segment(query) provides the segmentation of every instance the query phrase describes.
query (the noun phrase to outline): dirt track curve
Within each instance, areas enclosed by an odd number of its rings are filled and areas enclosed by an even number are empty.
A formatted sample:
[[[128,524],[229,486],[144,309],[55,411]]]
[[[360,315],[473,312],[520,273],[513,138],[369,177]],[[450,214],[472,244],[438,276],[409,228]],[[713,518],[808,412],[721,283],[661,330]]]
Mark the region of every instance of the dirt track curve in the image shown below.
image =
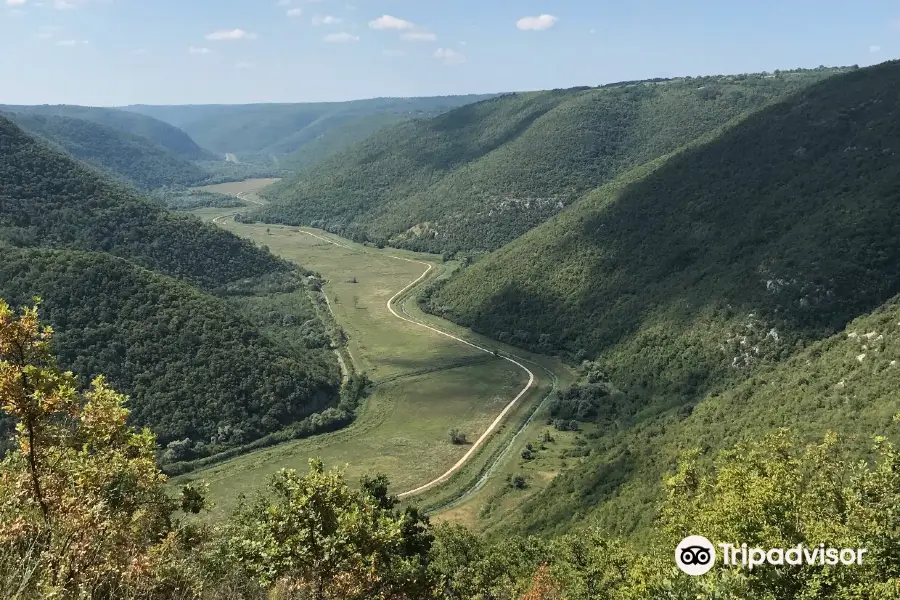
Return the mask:
[[[397,496],[402,499],[421,493],[446,481],[455,473],[462,468],[488,439],[518,402],[534,384],[535,378],[534,373],[520,362],[507,356],[497,355],[497,357],[512,363],[526,372],[529,378],[528,382],[522,390],[510,401],[469,449],[450,469],[435,479],[413,489],[401,493]],[[493,351],[470,342],[426,324],[400,314],[394,310],[393,303],[404,294],[428,276],[432,270],[432,265],[421,261],[394,256],[387,254],[390,258],[418,264],[426,267],[425,271],[416,279],[392,296],[387,302],[387,308],[392,315],[399,319],[427,329],[483,352],[494,355]],[[353,250],[353,248],[307,231],[297,230],[327,243]]]

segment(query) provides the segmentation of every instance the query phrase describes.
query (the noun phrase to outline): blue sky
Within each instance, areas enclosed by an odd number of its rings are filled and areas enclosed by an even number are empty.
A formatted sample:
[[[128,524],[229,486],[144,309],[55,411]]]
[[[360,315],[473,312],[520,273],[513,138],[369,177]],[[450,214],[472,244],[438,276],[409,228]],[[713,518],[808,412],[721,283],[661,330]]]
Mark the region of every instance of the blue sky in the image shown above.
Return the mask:
[[[71,103],[97,105],[329,101],[382,96],[415,96],[545,89],[656,77],[759,71],[825,65],[874,64],[900,55],[900,5],[888,1],[784,0],[551,0],[459,0],[452,2],[405,0],[0,0],[0,103]]]

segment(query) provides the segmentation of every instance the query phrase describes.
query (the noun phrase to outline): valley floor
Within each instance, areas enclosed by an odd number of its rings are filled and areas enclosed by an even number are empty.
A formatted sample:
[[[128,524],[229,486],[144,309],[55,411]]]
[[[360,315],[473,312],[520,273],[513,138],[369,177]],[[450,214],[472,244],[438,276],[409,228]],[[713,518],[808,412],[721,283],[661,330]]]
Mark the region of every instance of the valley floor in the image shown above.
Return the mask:
[[[422,276],[429,264],[432,268],[419,284],[448,275],[457,265],[435,261],[433,256],[363,246],[321,231],[269,225],[244,225],[230,218],[235,209],[202,209],[195,214],[270,248],[271,252],[319,272],[329,281],[323,286],[336,320],[347,333],[349,354],[355,369],[366,373],[376,383],[356,422],[347,429],[254,452],[181,477],[178,481],[201,479],[209,483],[211,500],[215,503],[213,517],[228,513],[236,504],[239,494],[251,494],[281,467],[305,471],[308,458],[321,457],[328,466],[345,466],[351,481],[365,474],[385,473],[392,483],[392,494],[412,490],[443,475],[467,453],[471,446],[451,444],[448,431],[456,427],[473,443],[528,383],[529,374],[517,365],[435,331],[439,330],[484,347],[520,358],[536,378],[485,444],[448,482],[416,495],[414,500],[433,510],[454,507],[447,515],[473,526],[481,508],[498,492],[490,482],[515,467],[522,447],[546,421],[536,414],[526,431],[514,436],[552,390],[558,379],[570,380],[568,369],[555,361],[516,350],[421,312],[415,302],[416,284],[393,301],[394,315],[388,308],[388,300]],[[547,465],[548,473],[512,498],[513,505],[541,487],[559,465]],[[230,191],[244,198],[252,185]]]

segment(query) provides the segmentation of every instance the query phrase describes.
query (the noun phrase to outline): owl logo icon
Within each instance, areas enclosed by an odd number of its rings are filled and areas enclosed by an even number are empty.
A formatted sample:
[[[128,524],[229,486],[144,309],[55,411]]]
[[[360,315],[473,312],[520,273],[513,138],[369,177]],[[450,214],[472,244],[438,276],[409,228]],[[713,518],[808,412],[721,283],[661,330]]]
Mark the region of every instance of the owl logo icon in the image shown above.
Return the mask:
[[[688,575],[695,576],[704,574],[711,570],[715,563],[715,552],[713,544],[706,537],[695,535],[684,538],[676,547],[675,556],[676,563],[679,569]]]

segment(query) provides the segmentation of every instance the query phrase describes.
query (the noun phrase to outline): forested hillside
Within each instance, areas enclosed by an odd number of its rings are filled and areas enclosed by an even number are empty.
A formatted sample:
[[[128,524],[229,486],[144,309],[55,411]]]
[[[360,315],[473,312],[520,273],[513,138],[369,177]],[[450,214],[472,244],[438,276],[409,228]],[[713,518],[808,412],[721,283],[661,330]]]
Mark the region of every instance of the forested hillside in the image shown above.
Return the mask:
[[[243,161],[276,167],[285,166],[289,167],[313,162],[371,134],[386,125],[410,118],[435,115],[456,107],[483,99],[490,96],[467,95],[427,98],[381,98],[346,102],[278,104],[163,106],[130,106],[123,109],[160,119],[183,129],[202,146],[221,155],[232,153]],[[296,151],[303,151],[298,158],[289,158]]]
[[[57,246],[105,252],[131,260],[141,265],[170,275],[184,277],[212,288],[234,280],[288,269],[287,265],[270,254],[257,249],[251,243],[190,217],[173,214],[118,185],[104,180],[88,168],[49,148],[21,130],[8,120],[0,118],[0,236],[19,246]]]
[[[193,217],[175,214],[125,188],[102,179],[95,171],[44,144],[0,117],[0,246],[4,246],[0,272],[0,297],[18,306],[30,303],[34,296],[44,297],[49,322],[57,329],[61,364],[79,375],[82,386],[99,373],[133,396],[130,407],[136,423],[150,426],[164,444],[175,443],[163,460],[178,461],[204,456],[256,440],[337,402],[340,374],[334,355],[324,347],[325,325],[317,318],[298,269],[246,241]],[[270,311],[276,318],[295,320],[311,333],[309,343],[282,344],[256,326],[228,296],[259,296],[258,305],[265,307],[270,293],[293,293],[293,314]]]
[[[185,517],[202,513],[208,507],[202,483],[165,487],[166,479],[154,463],[155,437],[127,425],[126,398],[100,376],[79,394],[70,375],[59,370],[49,349],[53,334],[42,327],[36,309],[15,314],[0,301],[0,359],[4,384],[0,389],[0,403],[18,423],[7,458],[0,462],[0,513],[6,526],[0,542],[0,595],[7,598],[137,599],[230,600],[296,599],[337,600],[406,599],[498,600],[766,598],[778,599],[895,600],[900,582],[900,514],[900,453],[881,432],[897,430],[900,412],[886,425],[878,418],[875,439],[854,448],[847,439],[831,434],[808,441],[788,429],[780,429],[715,453],[714,461],[691,450],[667,474],[664,491],[655,503],[654,532],[643,538],[620,537],[599,525],[552,538],[508,535],[490,541],[448,524],[436,526],[416,506],[399,506],[384,475],[364,476],[354,488],[339,470],[326,471],[320,459],[310,459],[307,474],[285,468],[267,478],[267,487],[242,503],[219,527],[204,527]],[[672,550],[684,536],[699,531],[719,544],[749,539],[753,547],[779,549],[768,552],[770,565],[735,566],[719,559],[703,577],[688,576],[672,565]],[[784,548],[796,549],[808,559],[792,561]],[[58,577],[61,564],[68,575]]]
[[[0,111],[49,116],[60,116],[80,119],[93,122],[148,139],[181,157],[190,160],[208,160],[214,157],[204,150],[183,131],[164,122],[148,116],[112,108],[91,107],[68,105],[38,105],[32,106],[0,105]]]
[[[494,250],[559,212],[587,191],[615,178],[629,169],[668,153],[738,116],[837,72],[829,69],[782,73],[776,76],[756,75],[707,77],[508,95],[461,107],[432,119],[407,122],[387,129],[322,162],[290,176],[267,192],[272,204],[251,214],[254,219],[291,224],[314,224],[358,240],[366,239],[419,250],[444,252]]]
[[[212,207],[229,208],[246,206],[245,202],[233,196],[208,191],[201,189],[174,189],[164,188],[156,190],[149,194],[150,198],[157,201],[171,210],[188,211],[203,207]]]
[[[579,357],[603,357],[611,364],[634,370],[637,383],[648,377],[663,386],[662,376],[687,383],[695,369],[701,374],[727,372],[731,367],[719,349],[753,313],[758,326],[779,331],[779,346],[789,350],[795,342],[832,334],[857,315],[873,309],[900,290],[900,275],[892,266],[900,256],[900,205],[896,201],[900,180],[893,166],[900,130],[895,122],[900,106],[891,96],[900,89],[900,64],[892,63],[836,77],[749,117],[703,143],[634,170],[591,193],[557,217],[467,269],[432,297],[431,308],[501,339],[549,352],[560,352]],[[678,342],[695,348],[679,376],[663,366],[665,352],[682,363]],[[647,345],[656,346],[653,357],[632,361]]]
[[[743,382],[706,397],[694,407],[660,413],[623,410],[625,395],[603,393],[585,382],[575,388],[581,397],[570,407],[583,406],[587,397],[592,398],[598,410],[586,412],[578,421],[600,423],[601,429],[588,440],[589,456],[583,462],[560,475],[545,492],[503,520],[505,530],[570,531],[575,521],[587,519],[610,531],[647,535],[656,515],[655,506],[661,496],[664,473],[675,470],[678,459],[685,451],[696,447],[702,451],[698,459],[707,465],[718,453],[739,443],[757,441],[779,428],[789,427],[806,440],[820,439],[830,431],[837,432],[845,441],[849,456],[863,456],[873,435],[882,435],[900,443],[900,398],[897,393],[897,383],[900,379],[900,298],[895,298],[880,308],[851,322],[845,330],[813,344],[773,368],[759,369]]]
[[[638,168],[589,194],[557,217],[468,268],[424,300],[426,308],[505,341],[577,359],[594,359],[608,398],[592,411],[587,400],[582,413],[612,424],[596,443],[600,454],[559,481],[530,517],[531,526],[560,523],[567,506],[600,507],[626,527],[633,526],[637,499],[647,501],[659,471],[676,447],[697,438],[712,446],[731,442],[740,434],[784,423],[818,432],[830,426],[855,432],[855,419],[871,429],[897,408],[890,389],[896,354],[896,305],[860,322],[845,336],[837,334],[852,320],[877,308],[900,292],[900,202],[900,179],[894,166],[900,142],[900,63],[888,63],[831,78],[666,158]],[[682,437],[672,424],[692,414]],[[651,451],[663,436],[673,446]],[[722,395],[696,407],[692,407],[710,393]],[[614,510],[604,501],[622,495]]]
[[[29,305],[35,295],[42,298],[41,312],[58,332],[54,348],[63,367],[72,370],[85,386],[95,375],[104,374],[133,399],[129,406],[134,425],[151,427],[163,447],[174,441],[177,453],[169,460],[182,460],[204,456],[255,440],[327,407],[336,395],[341,375],[330,351],[323,349],[295,350],[288,353],[267,339],[228,303],[187,284],[146,270],[107,254],[37,249],[8,249],[0,266],[0,297],[15,306]],[[316,319],[310,304],[307,319]]]
[[[288,141],[288,147],[296,146],[297,142],[303,142],[296,150],[289,153],[279,161],[282,167],[290,171],[294,171],[314,164],[339,152],[389,126],[410,118],[410,114],[385,112],[377,114],[358,116],[340,116],[330,119],[324,119],[307,128],[302,135]],[[415,114],[412,118],[421,118],[425,115]]]
[[[75,157],[83,160],[111,175],[133,184],[141,189],[149,190],[166,186],[191,186],[208,179],[209,175],[192,162],[145,138],[87,120],[68,117],[39,115],[22,113],[6,113],[5,116],[27,131],[40,136]]]

